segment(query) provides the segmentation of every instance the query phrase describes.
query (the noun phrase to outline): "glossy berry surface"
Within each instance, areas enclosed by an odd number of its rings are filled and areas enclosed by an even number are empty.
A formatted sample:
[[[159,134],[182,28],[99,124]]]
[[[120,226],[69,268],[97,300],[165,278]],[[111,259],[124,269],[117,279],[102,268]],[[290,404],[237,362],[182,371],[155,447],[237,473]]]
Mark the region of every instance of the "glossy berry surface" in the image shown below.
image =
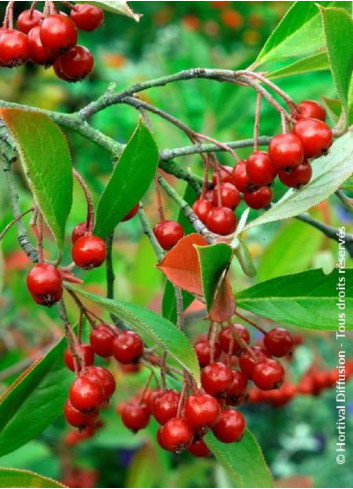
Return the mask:
[[[114,378],[112,374],[108,369],[98,366],[92,366],[87,367],[86,373],[94,377],[100,382],[104,393],[104,400],[107,401],[111,398],[114,393],[116,389],[116,383]]]
[[[275,168],[278,170],[295,167],[302,163],[304,156],[304,149],[301,140],[295,134],[289,133],[279,134],[273,137],[269,145],[268,152],[270,158]]]
[[[139,208],[139,203],[137,203],[128,213],[122,220],[122,222],[128,221],[134,217],[138,212]]]
[[[204,223],[206,222],[207,217],[209,213],[213,207],[213,203],[208,200],[199,198],[201,199],[196,200],[192,207],[194,212],[199,219]]]
[[[136,432],[144,428],[148,425],[150,418],[150,413],[147,406],[143,403],[140,403],[136,401],[132,401],[125,404],[121,414],[123,424],[128,428],[134,432]]]
[[[202,370],[201,375],[201,380],[202,386],[207,393],[213,396],[218,397],[223,395],[228,390],[232,383],[233,377],[232,370],[224,364],[220,362],[215,362],[208,365]]]
[[[30,30],[28,34],[28,38],[30,49],[30,58],[33,63],[40,65],[46,66],[50,66],[54,62],[55,58],[43,45],[40,36],[40,26],[35,26]]]
[[[249,188],[251,184],[251,182],[247,174],[246,167],[246,161],[240,161],[234,168],[232,176],[232,182],[238,190],[238,191],[243,193],[249,191]]]
[[[212,176],[212,181],[215,186],[219,183],[218,181],[219,179],[221,183],[232,183],[232,177],[233,167],[224,165],[218,167],[218,173],[215,171]]]
[[[219,335],[219,342],[223,351],[228,354],[232,343],[231,353],[235,355],[235,354],[239,353],[242,347],[236,340],[234,335],[240,336],[245,343],[249,344],[250,340],[250,334],[247,328],[240,324],[233,324],[233,325],[223,329],[222,330]]]
[[[326,154],[333,141],[333,134],[331,129],[325,122],[315,119],[305,119],[301,119],[294,125],[293,132],[300,140],[304,149],[305,158],[314,158]]]
[[[41,263],[42,264],[35,265],[29,273],[27,277],[27,287],[33,298],[36,302],[43,305],[50,306],[61,299],[63,291],[63,280],[60,271],[55,267],[53,265]]]
[[[67,52],[59,57],[54,63],[54,67],[56,74],[60,73],[60,76],[64,75],[65,79],[74,82],[80,81],[84,79],[93,69],[94,63],[94,59],[90,51],[86,48],[82,46],[77,45],[72,48]]]
[[[316,101],[310,100],[304,100],[298,104],[297,109],[298,113],[297,118],[312,118],[320,120],[324,122],[326,121],[326,111],[324,107]]]
[[[245,420],[243,415],[238,411],[227,409],[222,411],[221,415],[219,420],[213,428],[213,432],[217,439],[224,443],[231,443],[239,441],[242,437],[245,429]]]
[[[212,396],[205,394],[193,394],[186,399],[184,416],[194,431],[199,431],[205,428],[212,427],[217,421],[221,412],[220,406],[217,400]]]
[[[41,24],[40,34],[41,40],[45,48],[52,52],[52,53],[61,54],[69,50],[77,43],[78,33],[76,26],[69,16],[58,14],[54,14],[46,17]]]
[[[12,67],[21,65],[27,62],[30,58],[30,46],[28,38],[24,33],[14,29],[2,29],[0,33],[0,59],[3,66]]]
[[[116,336],[113,332],[106,324],[100,324],[90,332],[90,343],[93,350],[96,354],[104,358],[110,357],[113,353],[113,342]]]
[[[233,381],[231,386],[227,392],[226,399],[228,404],[235,405],[239,403],[242,399],[242,398],[245,393],[247,386],[247,377],[243,372],[239,371],[233,370]]]
[[[81,344],[76,347],[77,351],[82,357],[85,365],[88,366],[93,365],[94,361],[94,352],[90,345],[86,344]],[[69,348],[68,347],[65,351],[64,356],[64,360],[66,365],[71,371],[75,371],[75,366],[74,357]]]
[[[282,384],[284,379],[285,372],[283,366],[276,360],[269,358],[257,364],[254,369],[252,379],[257,387],[263,390],[268,390],[275,389],[279,388]]]
[[[189,447],[189,451],[193,456],[198,457],[208,457],[212,454],[211,453],[207,446],[205,442],[201,439],[201,440],[193,442]]]
[[[102,25],[104,19],[104,15],[103,10],[95,6],[88,4],[83,4],[79,5],[75,5],[70,14],[71,19],[73,20],[78,29],[88,32],[94,31]]]
[[[278,357],[282,357],[287,355],[291,353],[294,347],[294,339],[291,333],[287,330],[283,328],[274,328],[267,333],[264,338],[264,344],[266,348],[270,355]]]
[[[90,412],[97,409],[102,403],[105,399],[104,392],[100,382],[95,376],[87,375],[81,375],[75,380],[70,389],[69,394],[69,398],[74,407],[79,410],[85,412]]]
[[[163,443],[166,449],[175,453],[179,453],[188,448],[192,442],[194,434],[192,429],[189,424],[185,419],[178,417],[174,417],[169,420],[163,427],[162,432],[162,437]]]
[[[66,419],[69,424],[73,426],[78,428],[82,428],[94,422],[97,418],[99,414],[98,410],[92,412],[88,414],[82,412],[74,407],[69,399],[66,402],[64,409],[64,414]]]
[[[211,359],[211,346],[209,340],[198,340],[194,345],[194,347],[200,366],[203,367],[209,364]],[[214,358],[217,362],[221,354],[221,348],[219,343],[215,341],[214,346]]]
[[[243,350],[240,355],[239,360],[239,364],[242,371],[248,379],[252,379],[253,374],[255,366],[259,363],[265,361],[268,357],[267,351],[262,348],[258,346],[254,346],[250,350]]]
[[[184,237],[184,230],[182,226],[177,222],[173,220],[163,220],[155,225],[153,229],[154,234],[158,242],[163,249],[167,251],[174,247],[180,239]]]
[[[91,236],[84,236],[78,239],[74,244],[72,250],[72,258],[76,265],[80,267],[89,270],[101,266],[104,262],[106,258],[106,245],[104,241],[100,237],[89,235]]]
[[[43,14],[39,11],[35,9],[32,10],[28,9],[20,13],[17,19],[17,29],[25,34],[28,34],[31,29],[39,24],[43,18]]]
[[[215,187],[213,191],[213,204],[216,206],[221,206],[226,207],[231,209],[235,209],[239,204],[241,199],[240,194],[236,187],[232,183],[226,182],[220,185]]]
[[[279,171],[278,175],[281,182],[285,185],[291,188],[300,188],[305,185],[310,181],[312,174],[312,169],[310,164],[305,159],[299,166],[292,169],[288,171],[285,170]]]
[[[114,340],[113,345],[113,354],[117,361],[123,364],[129,364],[137,362],[143,354],[144,348],[143,342],[139,335],[131,331],[124,331],[117,336]]]
[[[268,206],[272,202],[273,196],[273,192],[271,188],[265,186],[258,189],[252,192],[244,193],[244,199],[247,205],[251,208],[256,210],[264,208]]]
[[[256,152],[250,155],[246,163],[246,172],[249,179],[253,184],[261,186],[269,184],[273,182],[277,175],[277,171],[272,162],[267,152]]]
[[[71,239],[73,245],[79,238],[80,238],[88,234],[88,230],[87,223],[88,222],[84,221],[75,226],[72,232]]]
[[[205,223],[207,228],[212,232],[219,235],[227,235],[231,234],[235,231],[237,224],[237,219],[233,211],[226,207],[214,207],[209,213]]]
[[[153,414],[158,423],[164,425],[170,418],[176,417],[180,398],[180,394],[174,390],[165,391],[155,398],[152,409]]]

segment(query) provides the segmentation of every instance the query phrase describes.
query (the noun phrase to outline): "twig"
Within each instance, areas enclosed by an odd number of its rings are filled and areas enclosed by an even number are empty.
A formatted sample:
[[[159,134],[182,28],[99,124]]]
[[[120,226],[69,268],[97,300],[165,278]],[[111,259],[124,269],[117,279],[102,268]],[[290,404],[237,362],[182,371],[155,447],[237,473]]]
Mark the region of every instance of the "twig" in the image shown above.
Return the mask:
[[[6,234],[17,221],[21,219],[28,214],[28,213],[33,212],[34,208],[33,207],[22,213],[11,221],[4,229],[0,234],[0,241],[3,239]]]
[[[345,208],[351,212],[353,212],[353,199],[346,196],[344,192],[340,189],[335,192],[335,193],[344,206]]]
[[[150,226],[144,211],[142,202],[139,203],[140,207],[138,213],[142,228],[142,229],[144,233],[150,241],[156,255],[158,263],[159,262],[161,262],[164,256],[164,253],[155,236]]]

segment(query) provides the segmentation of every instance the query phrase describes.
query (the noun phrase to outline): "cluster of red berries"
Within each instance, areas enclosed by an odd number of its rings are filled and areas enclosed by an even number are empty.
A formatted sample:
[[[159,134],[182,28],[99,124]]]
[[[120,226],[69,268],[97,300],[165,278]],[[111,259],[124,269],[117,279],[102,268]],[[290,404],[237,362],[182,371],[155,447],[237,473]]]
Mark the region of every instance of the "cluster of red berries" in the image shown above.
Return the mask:
[[[10,68],[24,64],[29,61],[46,67],[53,66],[57,76],[65,81],[74,82],[82,80],[92,71],[94,63],[93,56],[89,50],[83,46],[77,45],[78,37],[78,30],[90,32],[98,28],[102,23],[104,19],[103,11],[98,7],[88,4],[73,5],[69,16],[56,10],[44,13],[34,9],[29,9],[22,12],[17,19],[17,29],[11,28],[9,21],[5,18],[4,25],[0,30],[0,66]]]
[[[299,189],[310,181],[312,174],[312,170],[309,159],[318,157],[327,153],[333,141],[333,132],[326,123],[326,111],[318,102],[307,100],[298,104],[296,112],[293,116],[297,120],[290,132],[274,136],[269,145],[268,152],[258,151],[250,155],[247,159],[240,162],[233,168],[227,166],[219,167],[213,177],[213,189],[208,191],[197,200],[193,206],[194,212],[210,231],[220,235],[232,234],[236,230],[237,220],[234,211],[241,201],[241,193],[246,204],[253,209],[260,209],[268,207],[271,203],[273,198],[272,186],[277,176],[285,186]]]

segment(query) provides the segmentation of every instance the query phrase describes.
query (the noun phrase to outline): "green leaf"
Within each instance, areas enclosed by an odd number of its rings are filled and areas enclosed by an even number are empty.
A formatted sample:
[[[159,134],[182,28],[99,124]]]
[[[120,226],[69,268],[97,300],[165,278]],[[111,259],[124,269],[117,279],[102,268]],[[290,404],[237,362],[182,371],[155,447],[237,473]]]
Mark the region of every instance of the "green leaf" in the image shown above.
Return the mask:
[[[246,226],[244,230],[263,224],[293,217],[308,210],[314,206],[325,200],[338,189],[343,182],[353,173],[353,132],[348,131],[345,135],[335,141],[329,151],[328,155],[320,157],[312,162],[313,174],[310,183],[299,191],[291,189],[269,210],[253,221]]]
[[[97,210],[95,230],[95,234],[103,238],[109,235],[119,223],[139,201],[148,189],[157,170],[158,164],[158,149],[150,132],[142,122],[141,122],[136,129],[132,137],[125,148],[114,169],[110,179],[99,201]]]
[[[283,275],[299,272],[303,271],[309,267],[316,253],[320,248],[324,239],[324,235],[319,231],[299,221],[292,221],[281,229],[275,236],[267,248],[262,252],[258,266],[258,278],[259,282]]]
[[[279,277],[258,284],[236,294],[237,305],[241,308],[270,319],[275,322],[318,330],[337,331],[338,325],[339,313],[344,312],[346,317],[346,329],[353,330],[353,269],[346,269],[344,273],[339,274],[336,268],[330,275],[324,275],[322,271],[316,269],[296,274]],[[340,310],[337,306],[338,296],[337,285],[340,277],[344,277],[346,290],[345,291],[346,296],[345,311]]]
[[[316,54],[312,55],[298,61],[296,61],[285,67],[277,70],[269,74],[268,77],[270,79],[276,79],[310,72],[328,70],[330,69],[329,61],[326,52]]]
[[[149,337],[160,346],[166,349],[171,356],[184,368],[188,370],[199,384],[200,373],[198,361],[194,349],[185,334],[169,321],[161,316],[150,310],[137,305],[121,301],[111,300],[92,294],[73,286],[70,284],[66,284],[67,287],[86,298],[101,305],[109,312],[114,314],[128,324],[139,333],[147,335]]]
[[[167,280],[165,285],[162,302],[162,316],[170,321],[174,324],[176,324],[177,318],[176,302],[175,291],[174,287],[171,282]],[[194,300],[194,296],[187,292],[188,291],[181,290],[182,295],[183,299],[183,310],[185,311]]]
[[[4,282],[4,260],[2,248],[0,245],[0,298],[2,297]]]
[[[127,1],[122,0],[112,1],[87,1],[79,1],[75,3],[87,3],[98,6],[104,10],[110,12],[127,16],[132,18],[138,22],[143,14],[135,14],[132,10],[128,5]]]
[[[63,356],[67,341],[64,337],[58,344],[43,357],[36,362],[18,378],[0,400],[0,456],[9,453],[25,444],[43,431],[47,426],[51,424],[62,411],[66,400],[69,387],[72,381],[72,377],[65,366],[63,360]]]
[[[28,470],[18,469],[14,469],[0,468],[0,488],[18,488],[22,487],[31,488],[60,488],[67,487],[62,484],[54,480],[35,473]]]
[[[231,477],[236,485],[235,487],[250,488],[269,488],[274,487],[273,479],[269,469],[266,463],[262,452],[255,438],[249,430],[246,430],[240,442],[229,444],[225,444],[218,441],[212,433],[208,433],[205,437],[206,444],[219,462],[224,467]]]
[[[326,41],[328,56],[337,93],[341,101],[346,114],[348,117],[348,95],[353,69],[353,50],[346,46],[353,46],[353,21],[348,13],[342,9],[332,8],[320,8]]]
[[[342,105],[339,99],[333,98],[322,97],[325,107],[327,110],[333,121],[336,122],[338,121],[342,111]]]
[[[219,243],[208,246],[196,246],[197,251],[199,258],[201,270],[202,283],[203,291],[206,302],[207,310],[211,310],[219,283],[224,274],[225,270],[229,267],[233,254],[232,249],[228,244],[222,243]]]
[[[47,116],[36,112],[10,108],[2,108],[0,114],[13,136],[17,144],[21,162],[38,206],[53,234],[60,250],[63,246],[65,235],[65,226],[72,204],[73,182],[71,158],[66,138],[57,125]]]

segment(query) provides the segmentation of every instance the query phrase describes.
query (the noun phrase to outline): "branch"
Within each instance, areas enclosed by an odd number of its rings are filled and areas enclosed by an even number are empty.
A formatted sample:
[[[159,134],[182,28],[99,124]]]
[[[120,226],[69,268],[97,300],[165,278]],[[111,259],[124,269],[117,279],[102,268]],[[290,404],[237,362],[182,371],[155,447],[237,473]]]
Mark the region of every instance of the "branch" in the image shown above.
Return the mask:
[[[164,254],[163,250],[159,244],[153,232],[147,219],[144,211],[144,207],[142,202],[141,201],[139,205],[140,207],[138,213],[142,228],[144,233],[150,241],[156,255],[158,263],[162,261]]]

